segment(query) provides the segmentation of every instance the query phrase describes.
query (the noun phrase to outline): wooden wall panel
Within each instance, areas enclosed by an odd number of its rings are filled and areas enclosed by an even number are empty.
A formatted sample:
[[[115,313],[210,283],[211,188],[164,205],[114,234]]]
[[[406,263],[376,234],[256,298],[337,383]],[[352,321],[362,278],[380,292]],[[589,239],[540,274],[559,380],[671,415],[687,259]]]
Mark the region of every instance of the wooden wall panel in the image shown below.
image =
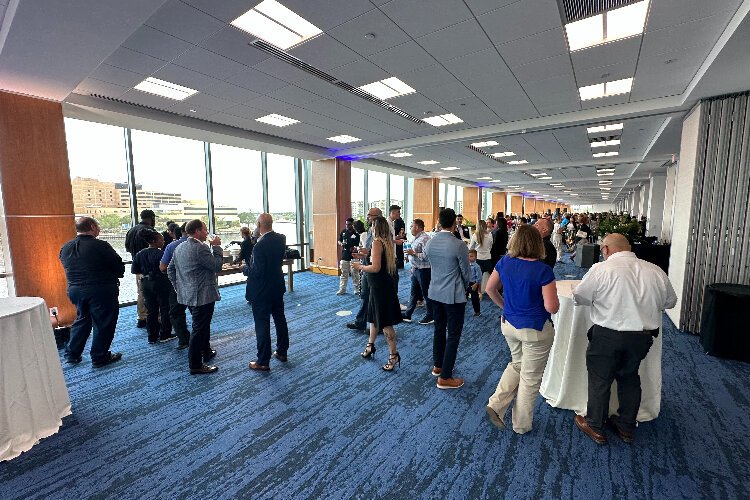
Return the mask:
[[[312,162],[312,169],[314,253],[315,257],[311,265],[311,269],[321,268],[332,274],[337,274],[340,252],[337,240],[339,231],[344,225],[345,219],[351,216],[351,162],[335,159]]]
[[[417,218],[422,219],[425,223],[425,228],[430,231],[437,222],[439,197],[438,199],[439,179],[433,178],[414,179],[413,218]]]
[[[492,206],[492,211],[493,217],[497,215],[498,212],[503,212],[504,215],[507,214],[507,206],[506,208],[507,200],[507,192],[493,192],[491,200]]]
[[[463,214],[465,218],[467,218],[475,225],[481,217],[481,188],[475,187],[463,187]]]
[[[513,195],[511,198],[511,205],[510,210],[512,215],[521,215],[523,206],[523,200],[522,196]]]
[[[61,323],[71,323],[75,317],[75,307],[68,301],[66,291],[67,285],[62,267],[58,259],[60,247],[75,236],[73,202],[62,109],[60,103],[0,91],[0,180],[4,238],[9,253],[4,255],[8,276],[10,296],[38,296],[44,298],[48,305],[59,307]]]

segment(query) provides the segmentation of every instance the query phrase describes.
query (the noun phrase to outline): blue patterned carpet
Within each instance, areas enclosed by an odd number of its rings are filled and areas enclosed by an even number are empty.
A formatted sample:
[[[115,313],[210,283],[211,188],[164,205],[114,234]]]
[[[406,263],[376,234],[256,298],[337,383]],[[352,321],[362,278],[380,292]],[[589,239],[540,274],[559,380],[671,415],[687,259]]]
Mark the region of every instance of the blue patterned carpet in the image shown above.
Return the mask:
[[[212,326],[220,373],[208,376],[188,376],[185,351],[174,351],[175,343],[149,346],[143,330],[134,329],[134,307],[123,309],[113,349],[124,351],[124,361],[105,369],[93,370],[87,357],[81,365],[64,369],[73,405],[73,415],[65,419],[61,431],[11,462],[0,463],[0,499],[172,498],[461,498],[629,498],[747,498],[750,487],[750,365],[704,356],[696,337],[680,333],[665,318],[662,410],[659,419],[639,426],[636,443],[630,447],[613,438],[608,446],[598,447],[574,427],[572,412],[550,408],[539,398],[532,431],[524,436],[498,431],[485,420],[484,406],[510,356],[498,329],[496,308],[484,300],[482,317],[467,316],[457,364],[458,375],[467,378],[465,387],[457,391],[439,391],[431,374],[431,327],[405,323],[397,328],[403,365],[391,374],[380,371],[388,349],[380,337],[376,362],[360,359],[366,336],[343,328],[350,318],[335,316],[338,310],[356,310],[358,300],[352,295],[335,297],[337,282],[333,277],[302,273],[295,278],[296,291],[285,296],[292,341],[289,364],[274,363],[270,374],[250,373],[246,364],[255,357],[253,319],[243,298],[244,286],[223,288]],[[558,278],[579,277],[582,271],[569,263],[557,265]],[[403,303],[408,295],[408,279],[403,274],[400,291]]]

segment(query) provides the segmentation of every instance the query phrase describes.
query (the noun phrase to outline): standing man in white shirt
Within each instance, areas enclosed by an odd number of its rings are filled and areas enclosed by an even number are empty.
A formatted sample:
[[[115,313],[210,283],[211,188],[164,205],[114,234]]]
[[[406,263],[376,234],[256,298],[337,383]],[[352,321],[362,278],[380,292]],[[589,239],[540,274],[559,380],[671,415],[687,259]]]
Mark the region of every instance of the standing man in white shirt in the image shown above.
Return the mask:
[[[605,421],[626,444],[632,442],[641,398],[641,386],[638,372],[641,362],[646,356],[662,324],[662,312],[675,306],[677,297],[667,276],[658,266],[636,258],[627,239],[622,234],[608,234],[600,249],[606,261],[594,265],[573,292],[575,305],[590,305],[593,326],[588,333],[589,343],[586,356],[588,376],[588,400],[586,417],[576,415],[575,424],[598,445],[607,443],[603,428]],[[611,384],[616,379],[619,404],[618,415],[608,416]]]

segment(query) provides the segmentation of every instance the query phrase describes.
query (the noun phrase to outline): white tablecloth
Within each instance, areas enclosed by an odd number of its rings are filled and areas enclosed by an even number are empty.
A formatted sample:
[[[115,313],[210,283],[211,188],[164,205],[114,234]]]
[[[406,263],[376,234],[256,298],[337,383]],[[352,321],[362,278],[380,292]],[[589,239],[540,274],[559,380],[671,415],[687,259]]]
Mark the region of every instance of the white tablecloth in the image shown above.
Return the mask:
[[[43,299],[34,297],[0,298],[0,461],[9,460],[30,449],[40,440],[56,433],[62,424],[61,418],[71,413],[71,405],[62,370],[47,307]]]
[[[572,287],[581,282],[576,280],[557,281],[558,296],[560,301],[560,309],[553,317],[556,333],[540,388],[540,393],[551,406],[573,410],[578,414],[585,416],[588,396],[587,389],[586,349],[588,345],[587,332],[592,325],[590,318],[590,306],[574,306],[572,296]],[[640,367],[639,372],[641,378],[642,394],[641,403],[637,418],[641,422],[652,420],[658,416],[660,409],[662,380],[661,374],[662,338],[659,334]],[[617,385],[615,381],[612,387],[610,403],[610,414],[616,413],[618,408]]]

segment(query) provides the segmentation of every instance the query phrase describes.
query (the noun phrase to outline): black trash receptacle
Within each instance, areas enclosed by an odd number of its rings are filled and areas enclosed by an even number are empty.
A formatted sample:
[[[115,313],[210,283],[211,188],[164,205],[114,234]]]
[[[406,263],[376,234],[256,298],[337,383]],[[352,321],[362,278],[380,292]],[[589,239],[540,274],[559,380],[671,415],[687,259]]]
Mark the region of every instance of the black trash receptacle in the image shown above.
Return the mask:
[[[708,354],[724,358],[750,362],[750,329],[745,312],[750,310],[750,285],[715,283],[707,286],[705,291],[700,331],[700,342]]]

